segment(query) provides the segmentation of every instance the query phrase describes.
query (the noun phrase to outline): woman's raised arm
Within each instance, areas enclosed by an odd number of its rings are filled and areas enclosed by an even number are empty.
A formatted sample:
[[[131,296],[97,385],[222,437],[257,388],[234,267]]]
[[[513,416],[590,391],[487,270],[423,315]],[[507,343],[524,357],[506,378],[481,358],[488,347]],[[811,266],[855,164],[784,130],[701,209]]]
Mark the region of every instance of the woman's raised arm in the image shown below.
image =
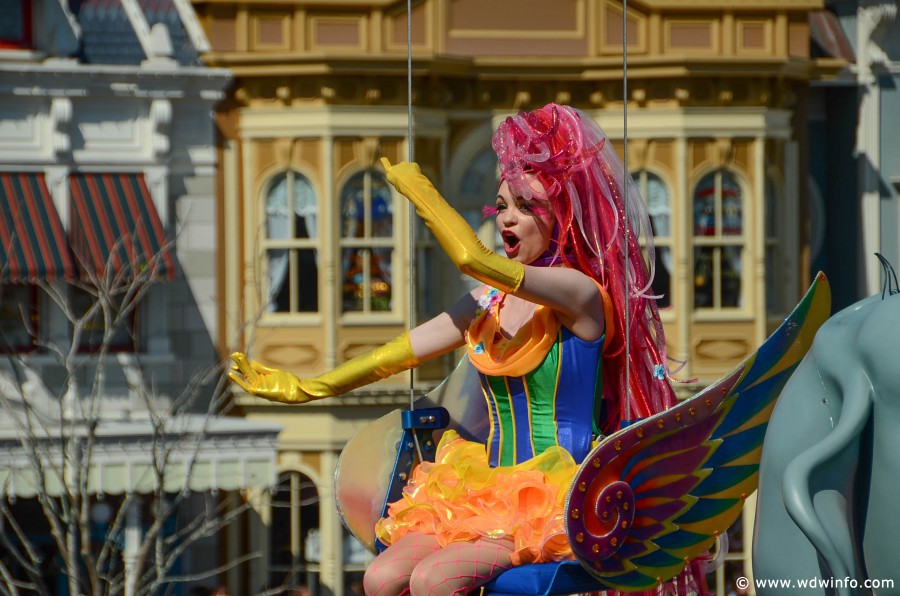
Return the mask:
[[[591,340],[599,338],[604,332],[603,304],[598,286],[587,276],[576,270],[563,267],[530,267],[492,252],[483,245],[469,225],[445,200],[416,164],[405,162],[392,166],[384,157],[382,161],[390,183],[413,203],[418,213],[432,231],[445,252],[461,272],[489,285],[532,302],[548,306],[558,312],[561,323],[582,339]]]

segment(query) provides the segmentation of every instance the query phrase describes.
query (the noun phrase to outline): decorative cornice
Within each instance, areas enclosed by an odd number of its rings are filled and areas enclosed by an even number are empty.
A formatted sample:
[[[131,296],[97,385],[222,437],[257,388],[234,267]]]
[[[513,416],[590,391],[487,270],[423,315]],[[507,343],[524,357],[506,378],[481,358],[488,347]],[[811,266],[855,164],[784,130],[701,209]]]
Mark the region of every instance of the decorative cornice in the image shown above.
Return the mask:
[[[188,67],[173,69],[154,69],[126,66],[101,66],[54,62],[50,64],[14,64],[0,63],[0,96],[7,95],[34,97],[77,97],[100,96],[181,99],[196,99],[208,101],[218,101],[224,97],[224,90],[231,79],[231,73],[225,69],[198,67]]]
[[[413,82],[413,104],[420,108],[467,110],[513,110],[528,109],[552,102],[576,105],[591,109],[622,104],[622,79],[598,80],[520,79],[515,81],[490,79],[478,77],[449,77],[433,76],[426,79],[416,77]],[[379,106],[388,109],[405,107],[406,94],[402,84],[406,82],[398,77],[317,76],[295,77],[287,83],[276,77],[238,78],[233,97],[241,108],[272,110],[301,107],[312,109],[317,106],[371,106],[368,97],[377,90],[381,98]],[[724,77],[707,74],[678,78],[658,78],[630,75],[629,80],[629,102],[639,107],[783,107],[791,105],[796,99],[790,91],[791,81],[774,73],[767,75],[759,74],[752,78],[741,76]]]

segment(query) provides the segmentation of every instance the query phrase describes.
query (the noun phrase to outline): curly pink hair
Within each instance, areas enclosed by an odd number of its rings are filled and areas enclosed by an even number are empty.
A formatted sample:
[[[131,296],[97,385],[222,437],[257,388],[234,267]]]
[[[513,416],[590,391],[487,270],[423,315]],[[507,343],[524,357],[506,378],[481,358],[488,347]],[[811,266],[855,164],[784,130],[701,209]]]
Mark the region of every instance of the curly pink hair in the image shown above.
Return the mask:
[[[507,181],[513,195],[529,200],[535,198],[549,201],[556,220],[558,242],[553,260],[578,269],[603,285],[612,300],[617,331],[604,349],[604,399],[606,403],[606,419],[602,430],[607,433],[618,429],[623,419],[649,416],[675,405],[675,395],[668,378],[665,338],[654,296],[648,294],[654,271],[654,252],[647,211],[633,183],[599,125],[585,112],[566,106],[550,104],[542,108],[507,118],[494,133],[492,145],[498,156],[502,179]],[[544,191],[535,194],[525,175],[532,174],[540,180]],[[626,362],[630,367],[630,408],[626,408]],[[625,328],[626,298],[630,320],[628,349],[626,354]],[[643,259],[640,241],[643,235],[650,269]],[[628,284],[625,289],[626,267]]]

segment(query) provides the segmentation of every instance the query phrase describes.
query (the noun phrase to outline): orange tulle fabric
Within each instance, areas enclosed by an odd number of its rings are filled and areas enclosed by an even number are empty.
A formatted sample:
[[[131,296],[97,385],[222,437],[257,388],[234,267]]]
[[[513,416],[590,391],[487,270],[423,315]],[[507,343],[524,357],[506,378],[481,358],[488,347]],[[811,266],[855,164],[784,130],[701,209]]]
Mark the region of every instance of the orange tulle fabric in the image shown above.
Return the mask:
[[[435,535],[441,547],[456,541],[472,541],[480,538],[513,539],[515,550],[511,558],[513,565],[562,560],[573,558],[565,531],[564,507],[567,490],[577,469],[576,463],[566,450],[558,447],[548,449],[536,457],[515,466],[490,467],[484,444],[464,440],[453,430],[444,434],[438,447],[435,463],[425,462],[415,469],[401,499],[389,505],[388,516],[377,523],[376,533],[381,542],[390,545],[412,531]]]

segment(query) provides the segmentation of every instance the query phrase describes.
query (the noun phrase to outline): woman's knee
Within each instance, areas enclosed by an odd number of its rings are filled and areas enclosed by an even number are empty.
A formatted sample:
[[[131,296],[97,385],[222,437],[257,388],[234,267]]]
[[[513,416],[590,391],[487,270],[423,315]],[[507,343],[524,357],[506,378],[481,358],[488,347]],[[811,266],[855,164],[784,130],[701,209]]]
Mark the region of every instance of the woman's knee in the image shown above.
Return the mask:
[[[408,587],[407,576],[398,574],[398,570],[391,565],[387,564],[377,565],[377,558],[375,563],[369,566],[364,575],[363,583],[366,596],[396,596],[403,593]]]
[[[413,570],[409,580],[410,596],[434,596],[450,594],[450,586],[447,585],[448,578],[443,570],[441,566],[430,564],[420,564]]]

